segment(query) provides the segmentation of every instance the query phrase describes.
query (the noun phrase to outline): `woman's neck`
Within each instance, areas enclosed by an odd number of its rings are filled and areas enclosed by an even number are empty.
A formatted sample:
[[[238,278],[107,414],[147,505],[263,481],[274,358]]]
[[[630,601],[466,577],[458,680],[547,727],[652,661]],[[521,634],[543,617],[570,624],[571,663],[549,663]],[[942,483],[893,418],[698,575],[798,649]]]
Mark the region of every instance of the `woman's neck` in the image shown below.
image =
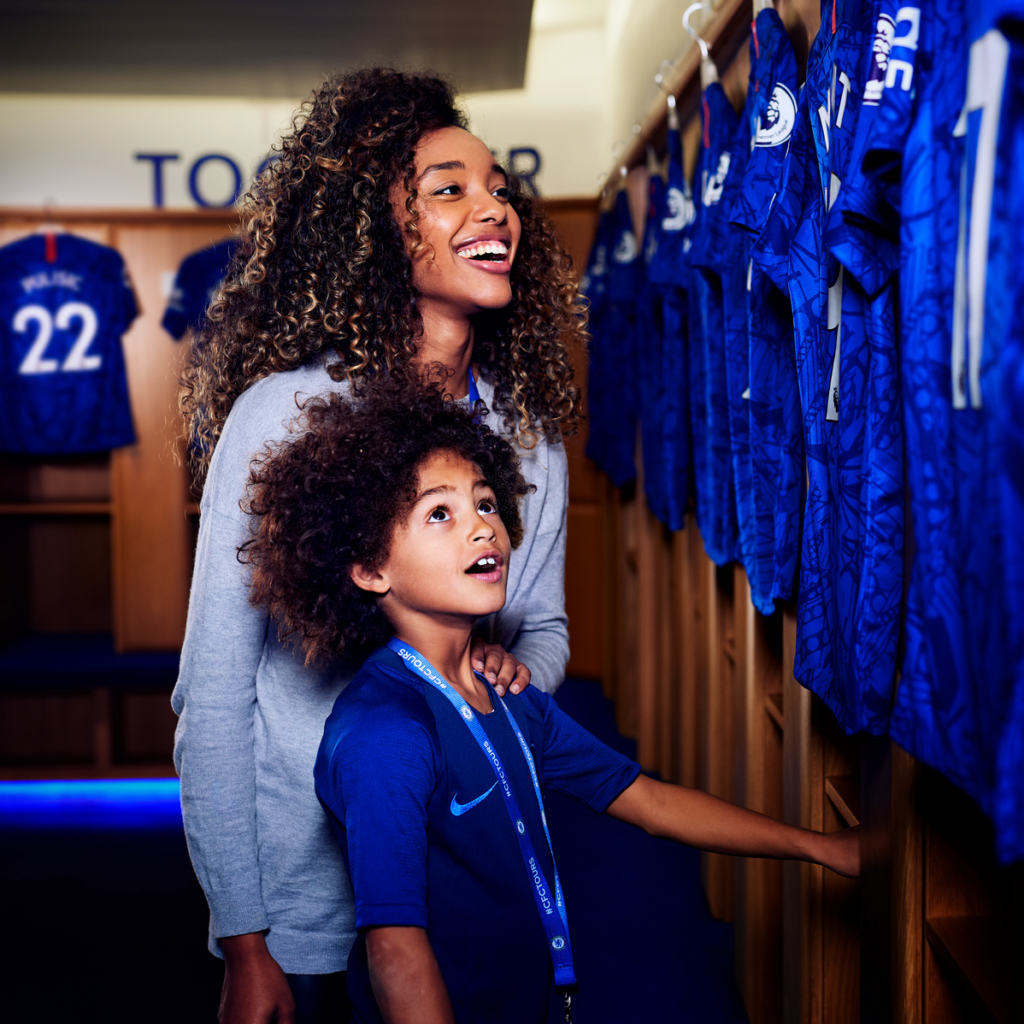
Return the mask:
[[[483,714],[491,713],[492,707],[486,684],[480,681],[472,671],[470,659],[472,639],[472,626],[462,624],[447,626],[432,620],[420,621],[415,617],[395,625],[395,637],[413,648],[448,682],[457,690],[472,707]]]
[[[417,354],[414,361],[425,369],[433,365],[441,365],[451,373],[447,389],[454,398],[464,398],[468,392],[468,377],[473,358],[474,338],[473,326],[467,317],[450,315],[428,308],[421,310],[423,332],[417,344]]]

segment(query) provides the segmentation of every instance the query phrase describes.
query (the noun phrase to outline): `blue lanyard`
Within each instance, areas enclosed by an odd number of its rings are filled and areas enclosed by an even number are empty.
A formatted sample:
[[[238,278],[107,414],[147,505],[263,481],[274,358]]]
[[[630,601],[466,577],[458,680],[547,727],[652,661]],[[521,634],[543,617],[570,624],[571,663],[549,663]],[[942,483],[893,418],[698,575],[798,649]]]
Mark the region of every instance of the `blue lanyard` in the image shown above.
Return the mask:
[[[538,860],[508,778],[498,754],[468,702],[411,646],[393,637],[386,645],[404,660],[407,666],[446,697],[462,718],[493,768],[519,841],[521,851],[531,882],[531,888],[546,935],[554,969],[556,987],[575,985],[575,979],[564,899],[550,838],[538,776],[530,749],[515,720],[502,699],[498,699],[517,738],[529,769],[554,870],[554,908],[550,896],[551,891]]]
[[[475,413],[475,406],[477,402],[481,400],[471,367],[470,366],[468,375],[469,391],[469,406],[471,411]]]

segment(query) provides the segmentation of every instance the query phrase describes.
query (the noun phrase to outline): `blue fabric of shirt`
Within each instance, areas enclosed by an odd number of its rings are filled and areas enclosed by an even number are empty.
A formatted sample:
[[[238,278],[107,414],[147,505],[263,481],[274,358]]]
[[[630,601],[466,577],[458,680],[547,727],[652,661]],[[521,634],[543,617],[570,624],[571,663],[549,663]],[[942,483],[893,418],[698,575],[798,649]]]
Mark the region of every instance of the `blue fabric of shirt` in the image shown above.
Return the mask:
[[[591,370],[591,434],[588,439],[587,454],[611,479],[615,486],[623,486],[636,477],[635,461],[638,419],[637,372],[637,304],[643,281],[643,267],[625,192],[619,192],[608,225],[606,286],[599,319],[597,366]]]
[[[738,118],[720,83],[712,83],[701,96],[703,143],[697,166],[697,180],[700,185],[697,215],[686,260],[693,269],[694,308],[691,319],[695,347],[701,349],[696,359],[691,359],[691,368],[701,364],[698,371],[703,388],[703,407],[695,410],[704,417],[701,440],[706,448],[700,461],[695,460],[695,477],[698,524],[708,556],[719,566],[735,560],[739,554],[736,502],[730,429],[730,408],[725,309],[726,297],[734,303],[734,261],[729,258],[732,240],[722,197],[736,157]]]
[[[196,330],[202,328],[206,310],[223,280],[238,247],[238,238],[228,238],[210,247],[187,256],[178,268],[168,305],[163,316],[162,325],[174,338],[180,340],[190,328]]]
[[[459,1024],[523,1024],[546,1021],[554,971],[516,834],[490,763],[447,698],[406,668],[401,658],[385,648],[370,657],[338,699],[328,719],[315,766],[316,789],[338,835],[352,879],[359,936],[348,963],[348,987],[359,1021],[382,1021],[369,983],[364,930],[385,925],[426,927]],[[640,767],[602,744],[560,711],[549,696],[532,688],[504,700],[531,748],[541,783],[600,812],[636,779]],[[546,879],[555,877],[528,768],[504,711],[477,716],[503,762]],[[514,957],[495,956],[495,943],[517,950]]]
[[[643,241],[644,281],[639,303],[637,343],[638,397],[645,493],[649,508],[660,521],[667,522],[667,499],[665,466],[666,442],[664,431],[664,414],[667,384],[663,371],[666,358],[666,343],[664,316],[665,288],[651,280],[650,271],[659,248],[666,195],[665,183],[659,175],[651,174],[648,184],[648,208]]]
[[[657,245],[648,267],[648,282],[660,290],[662,341],[660,432],[662,447],[660,499],[664,522],[673,530],[682,530],[693,493],[693,465],[695,456],[691,434],[691,381],[689,369],[691,341],[690,320],[693,280],[693,271],[686,265],[685,256],[690,244],[695,212],[690,185],[685,179],[681,138],[678,130],[670,129],[667,138],[668,172],[660,221],[655,226]]]
[[[606,318],[608,281],[610,276],[610,255],[613,237],[612,211],[606,210],[601,213],[594,242],[589,255],[587,267],[580,284],[580,291],[587,299],[589,306],[588,328],[590,334],[587,395],[588,429],[586,455],[603,470],[605,462],[606,432],[604,406],[609,397],[609,384],[605,381],[610,371]]]
[[[1019,312],[1024,302],[1024,274],[1019,257],[1024,247],[1024,189],[1020,178],[1024,167],[1024,43],[1021,36],[1024,14],[1019,2],[1011,13],[1008,35],[1009,55],[996,161],[985,345],[1001,340],[1001,351],[991,352],[990,371],[983,377],[984,398],[999,412],[999,427],[1002,438],[1002,471],[999,475],[1004,557],[1010,681],[1003,712],[1004,726],[998,749],[994,811],[997,856],[1004,864],[1024,860],[1024,531],[1020,530],[1024,519],[1024,329]]]
[[[135,442],[121,337],[138,313],[122,257],[114,249],[64,233],[52,236],[56,259],[47,261],[47,238],[37,234],[0,248],[0,451],[35,454],[73,454],[104,451]],[[32,352],[48,330],[50,335],[32,370]],[[88,338],[94,316],[95,334]]]
[[[754,514],[756,573],[751,576],[752,600],[761,613],[771,614],[775,599],[792,599],[800,548],[800,522],[804,484],[804,446],[791,310],[788,297],[748,254],[746,299],[749,379],[749,436]],[[791,42],[777,11],[768,7],[757,14],[752,37],[755,53],[748,96],[750,148],[739,192],[730,215],[730,222],[756,239],[763,230],[775,196],[779,192],[797,109],[797,65]]]
[[[840,619],[839,688],[846,694],[846,730],[885,734],[893,695],[901,608],[904,551],[903,518],[904,489],[902,409],[900,399],[894,287],[887,266],[892,243],[877,233],[841,216],[839,207],[845,190],[858,191],[864,178],[856,157],[863,126],[863,98],[874,65],[878,23],[871,5],[858,0],[834,0],[835,30],[827,55],[831,62],[831,92],[820,96],[819,117],[813,120],[822,180],[830,210],[824,237],[830,256],[844,267],[841,289],[841,353],[838,420],[839,442],[839,544],[836,594]],[[830,128],[825,138],[823,109],[830,102]]]

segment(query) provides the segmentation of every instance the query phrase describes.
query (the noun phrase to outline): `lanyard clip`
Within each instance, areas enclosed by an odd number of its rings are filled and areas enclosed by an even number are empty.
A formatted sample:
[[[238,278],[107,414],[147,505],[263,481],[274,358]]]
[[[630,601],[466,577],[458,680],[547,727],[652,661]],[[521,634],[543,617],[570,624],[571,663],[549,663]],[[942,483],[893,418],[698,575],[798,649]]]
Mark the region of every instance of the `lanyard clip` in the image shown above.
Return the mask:
[[[564,1018],[565,1024],[572,1024],[571,995],[567,991],[564,995]]]

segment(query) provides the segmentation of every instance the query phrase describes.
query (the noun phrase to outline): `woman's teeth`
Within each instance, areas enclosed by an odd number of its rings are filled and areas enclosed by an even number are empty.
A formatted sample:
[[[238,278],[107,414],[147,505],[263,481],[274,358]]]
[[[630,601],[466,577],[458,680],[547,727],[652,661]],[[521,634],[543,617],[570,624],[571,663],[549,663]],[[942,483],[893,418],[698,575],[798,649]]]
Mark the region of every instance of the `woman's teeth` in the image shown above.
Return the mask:
[[[458,250],[458,256],[467,259],[475,259],[502,260],[508,255],[508,247],[499,242],[485,242]]]
[[[497,563],[495,557],[483,557],[466,571],[472,573],[486,572],[496,567]]]

